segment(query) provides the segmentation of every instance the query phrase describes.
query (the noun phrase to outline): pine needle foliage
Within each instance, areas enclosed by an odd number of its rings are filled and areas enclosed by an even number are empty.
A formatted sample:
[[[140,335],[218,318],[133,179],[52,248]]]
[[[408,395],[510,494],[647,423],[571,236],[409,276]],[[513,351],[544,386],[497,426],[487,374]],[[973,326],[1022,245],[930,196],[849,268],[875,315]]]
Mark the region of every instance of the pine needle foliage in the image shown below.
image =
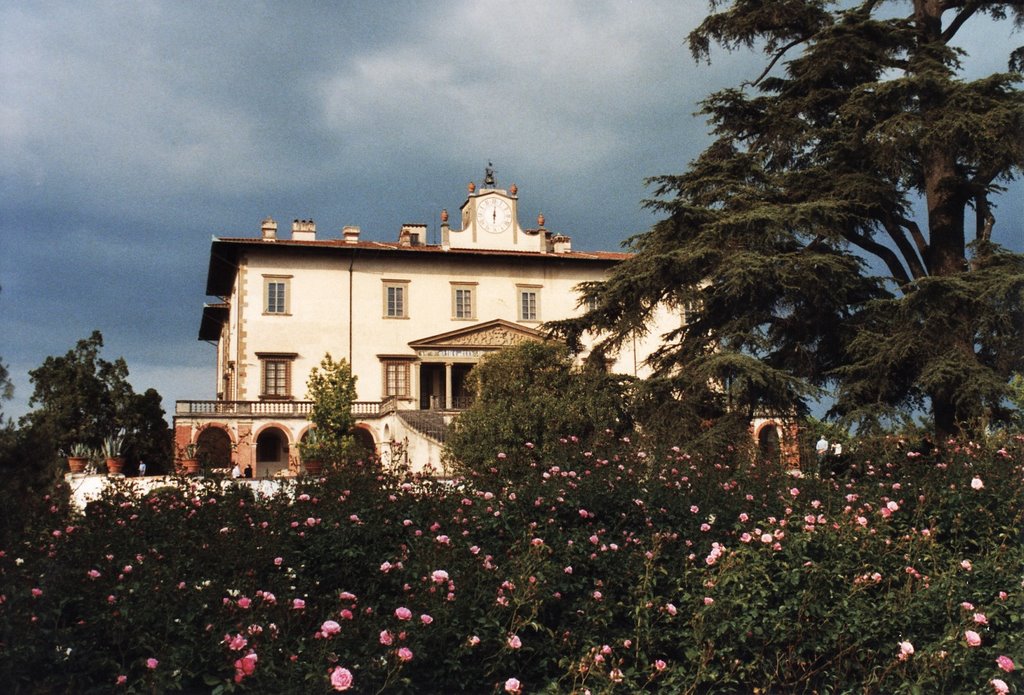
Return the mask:
[[[672,380],[677,391],[722,413],[805,412],[810,399],[829,393],[835,397],[834,415],[865,424],[900,412],[929,407],[940,436],[1005,418],[1010,375],[1024,367],[1024,259],[996,244],[996,199],[1024,168],[1024,95],[1020,88],[1020,48],[1007,55],[1011,70],[972,79],[964,77],[967,54],[955,45],[959,31],[982,16],[1024,24],[1024,2],[837,2],[820,0],[712,0],[712,13],[688,38],[695,60],[709,60],[712,46],[765,51],[765,71],[744,84],[711,94],[701,105],[716,138],[684,173],[649,178],[654,196],[645,204],[664,217],[650,229],[626,242],[635,254],[605,281],[581,286],[591,308],[580,318],[551,325],[577,347],[587,331],[603,336],[598,347],[608,352],[643,330],[656,306],[663,304],[685,312],[687,324],[665,335],[651,363],[660,377]],[[1021,236],[1021,220],[1003,220],[997,231],[1009,238]]]

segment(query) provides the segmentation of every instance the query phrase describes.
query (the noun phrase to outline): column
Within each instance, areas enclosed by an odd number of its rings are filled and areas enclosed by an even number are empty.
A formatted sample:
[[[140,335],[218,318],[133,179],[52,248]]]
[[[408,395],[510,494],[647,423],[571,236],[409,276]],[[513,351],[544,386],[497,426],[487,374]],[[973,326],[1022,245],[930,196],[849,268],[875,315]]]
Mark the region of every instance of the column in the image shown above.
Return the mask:
[[[451,410],[453,406],[452,399],[452,362],[445,362],[445,410]]]

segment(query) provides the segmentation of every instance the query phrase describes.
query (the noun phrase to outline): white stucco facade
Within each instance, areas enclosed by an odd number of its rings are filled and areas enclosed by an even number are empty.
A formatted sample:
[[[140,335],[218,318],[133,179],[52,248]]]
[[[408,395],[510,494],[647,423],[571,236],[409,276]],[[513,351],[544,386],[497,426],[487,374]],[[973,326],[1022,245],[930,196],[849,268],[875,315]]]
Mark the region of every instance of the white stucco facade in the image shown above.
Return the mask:
[[[522,228],[518,219],[518,191],[490,187],[477,190],[472,186],[459,212],[460,228],[450,226],[447,212],[441,212],[440,243],[426,244],[426,225],[404,225],[395,242],[365,241],[354,227],[333,236],[319,235],[312,221],[295,220],[290,237],[284,239],[273,220],[265,220],[258,237],[213,238],[206,292],[218,300],[204,307],[199,337],[216,345],[209,400],[177,402],[174,432],[179,449],[196,442],[209,451],[210,465],[225,466],[225,455],[260,477],[300,472],[297,443],[309,428],[306,380],[325,355],[347,359],[357,380],[358,401],[354,409],[365,445],[372,446],[385,465],[400,456],[415,469],[439,468],[444,428],[471,397],[464,385],[469,369],[489,353],[520,341],[543,339],[542,323],[580,314],[578,283],[602,279],[625,254],[572,251],[569,237],[547,231],[539,218],[537,228]],[[614,356],[613,371],[644,376],[644,361],[661,334],[679,325],[679,317],[665,311],[645,338]]]

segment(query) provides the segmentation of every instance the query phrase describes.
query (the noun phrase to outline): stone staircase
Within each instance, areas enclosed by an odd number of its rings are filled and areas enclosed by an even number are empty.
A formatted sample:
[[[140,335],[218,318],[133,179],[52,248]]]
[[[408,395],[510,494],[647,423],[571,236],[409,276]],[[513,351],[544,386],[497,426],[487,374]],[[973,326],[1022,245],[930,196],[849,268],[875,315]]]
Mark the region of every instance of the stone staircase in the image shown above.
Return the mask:
[[[433,410],[401,410],[397,412],[399,417],[408,427],[429,438],[441,444],[445,442],[448,425],[445,421],[445,413]]]

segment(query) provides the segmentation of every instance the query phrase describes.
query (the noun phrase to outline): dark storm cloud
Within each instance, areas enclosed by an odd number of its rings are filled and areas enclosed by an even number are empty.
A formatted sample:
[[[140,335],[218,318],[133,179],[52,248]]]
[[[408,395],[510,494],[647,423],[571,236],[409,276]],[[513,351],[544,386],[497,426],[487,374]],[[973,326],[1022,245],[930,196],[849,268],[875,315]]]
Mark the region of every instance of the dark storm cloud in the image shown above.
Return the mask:
[[[104,332],[107,358],[126,357],[136,389],[158,388],[169,411],[176,399],[211,397],[215,389],[212,348],[196,340],[210,235],[255,235],[262,217],[316,219],[321,233],[336,234],[344,224],[360,225],[367,238],[392,239],[403,222],[436,224],[439,210],[460,206],[468,180],[480,180],[488,159],[496,164],[499,185],[519,184],[523,224],[544,212],[549,228],[572,235],[575,248],[612,248],[653,221],[641,207],[645,176],[682,171],[708,140],[704,122],[692,115],[700,98],[717,88],[757,76],[760,56],[716,54],[712,66],[694,64],[685,46],[686,33],[702,19],[705,3],[647,0],[634,2],[485,3],[359,2],[334,3],[170,2],[8,3],[0,9],[0,312],[3,323],[0,357],[10,365],[17,391],[5,413],[24,413],[31,388],[26,374],[48,355],[62,354],[95,328]]]

